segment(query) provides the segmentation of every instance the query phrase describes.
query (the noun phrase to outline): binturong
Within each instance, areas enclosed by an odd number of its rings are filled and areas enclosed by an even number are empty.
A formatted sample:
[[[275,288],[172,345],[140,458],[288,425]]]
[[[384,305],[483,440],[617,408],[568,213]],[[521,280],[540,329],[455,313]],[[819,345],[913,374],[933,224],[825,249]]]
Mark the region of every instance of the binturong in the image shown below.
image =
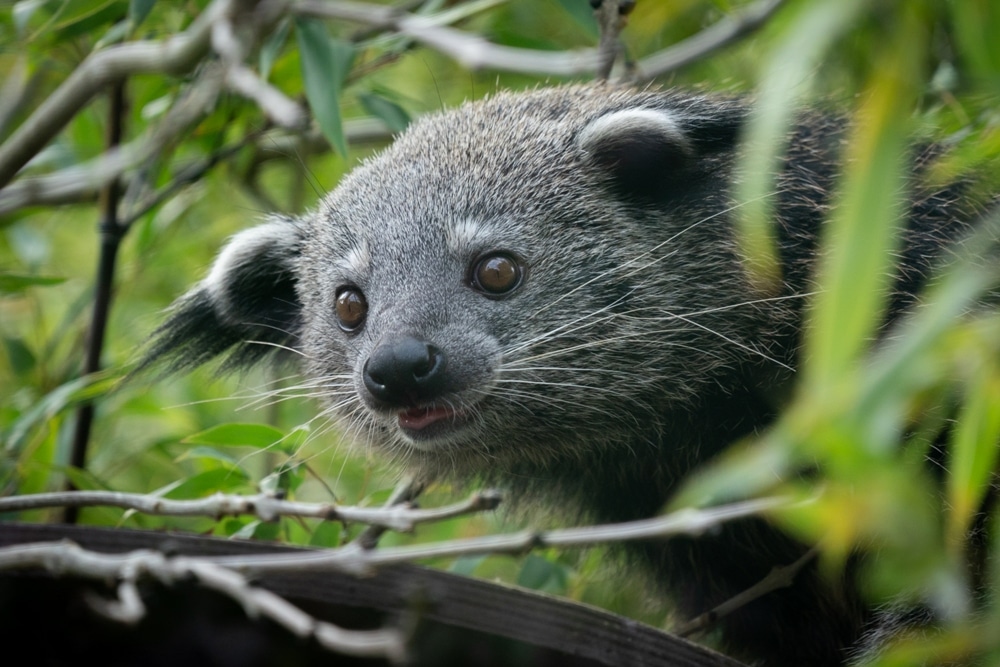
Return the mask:
[[[312,387],[325,393],[326,411],[352,440],[423,477],[483,481],[510,489],[510,497],[553,507],[574,507],[593,521],[618,521],[654,516],[693,469],[741,438],[767,427],[775,417],[774,398],[793,375],[820,227],[829,210],[846,128],[839,119],[808,111],[797,120],[772,198],[783,285],[765,293],[748,275],[733,226],[740,207],[733,193],[741,131],[752,111],[744,100],[666,91],[640,91],[603,85],[562,87],[504,94],[423,118],[378,155],[353,170],[313,212],[300,218],[278,217],[236,235],[221,252],[207,277],[177,301],[150,345],[148,360],[179,371],[225,354],[225,368],[249,366],[283,349],[295,350]],[[850,585],[839,586],[807,566],[792,586],[766,595],[722,620],[722,643],[736,655],[768,666],[839,665],[867,631],[872,615]],[[797,561],[806,548],[760,520],[745,520],[704,535],[631,547],[685,616],[699,615],[764,578],[773,567]],[[903,312],[949,244],[963,235],[981,211],[956,185],[929,191],[917,184],[920,166],[930,158],[917,150],[913,194],[890,311]]]

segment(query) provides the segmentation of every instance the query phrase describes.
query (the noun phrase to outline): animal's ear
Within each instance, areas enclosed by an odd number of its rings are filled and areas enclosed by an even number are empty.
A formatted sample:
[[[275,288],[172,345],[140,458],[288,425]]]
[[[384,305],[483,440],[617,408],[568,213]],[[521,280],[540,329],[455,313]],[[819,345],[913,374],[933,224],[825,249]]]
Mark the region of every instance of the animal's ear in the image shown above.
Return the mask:
[[[170,372],[192,368],[224,353],[229,353],[223,368],[227,370],[250,365],[273,353],[294,349],[298,342],[301,317],[299,301],[296,290],[298,260],[302,239],[302,229],[298,221],[288,218],[276,218],[264,224],[235,235],[220,253],[207,277],[172,305],[166,322],[155,331],[139,366],[139,370],[162,362]]]
[[[731,116],[714,119],[679,117],[677,113],[666,109],[634,108],[609,112],[593,120],[581,130],[577,138],[578,147],[583,153],[585,161],[597,167],[605,176],[616,193],[625,199],[658,202],[683,193],[701,171],[700,160],[723,147],[735,148],[740,119]]]

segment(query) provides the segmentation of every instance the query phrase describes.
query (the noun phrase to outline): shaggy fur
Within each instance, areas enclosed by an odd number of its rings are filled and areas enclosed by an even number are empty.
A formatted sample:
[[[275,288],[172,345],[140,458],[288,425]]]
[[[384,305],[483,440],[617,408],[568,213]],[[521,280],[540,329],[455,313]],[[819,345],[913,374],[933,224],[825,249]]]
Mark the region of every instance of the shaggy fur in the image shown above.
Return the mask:
[[[476,478],[513,488],[512,496],[571,506],[602,522],[655,515],[684,476],[733,441],[766,427],[774,417],[771,400],[794,370],[804,297],[809,291],[819,228],[826,215],[844,131],[842,122],[817,114],[800,118],[774,196],[784,283],[780,293],[758,293],[746,276],[733,233],[735,161],[739,135],[750,108],[741,100],[581,85],[497,96],[415,122],[390,148],[352,171],[310,216],[277,220],[235,236],[206,280],[180,300],[155,340],[150,358],[167,357],[179,369],[232,349],[235,364],[254,362],[277,345],[298,350],[312,388],[325,394],[329,413],[356,441],[421,474],[464,480]],[[734,653],[774,666],[841,665],[869,616],[849,586],[833,587],[808,568],[793,586],[758,600],[724,621],[723,640]],[[685,614],[699,614],[761,579],[772,567],[797,560],[803,547],[760,521],[743,521],[706,536],[634,546]],[[920,289],[939,249],[962,232],[976,211],[955,189],[916,190],[892,307],[896,312]],[[509,292],[490,294],[475,281],[478,261],[499,254],[518,265],[519,280]],[[367,307],[360,327],[345,329],[336,301],[345,289],[360,295]],[[404,413],[426,416],[428,409],[447,415],[425,427],[406,429]]]

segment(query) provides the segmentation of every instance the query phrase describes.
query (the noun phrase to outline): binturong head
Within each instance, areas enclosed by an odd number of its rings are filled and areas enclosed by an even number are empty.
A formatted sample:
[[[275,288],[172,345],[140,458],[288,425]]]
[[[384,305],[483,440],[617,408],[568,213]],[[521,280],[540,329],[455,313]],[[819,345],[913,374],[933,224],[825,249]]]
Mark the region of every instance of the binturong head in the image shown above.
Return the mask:
[[[356,440],[420,470],[461,475],[585,460],[597,453],[661,441],[665,412],[685,409],[705,387],[725,387],[749,366],[775,364],[764,344],[781,315],[758,306],[743,272],[731,231],[731,173],[738,136],[748,108],[734,100],[598,86],[576,86],[499,95],[419,120],[386,150],[358,167],[304,219],[277,218],[236,235],[223,250],[207,278],[181,299],[155,337],[150,354],[186,367],[225,353],[233,365],[252,364],[281,345],[298,351],[312,386],[325,392],[328,413]]]

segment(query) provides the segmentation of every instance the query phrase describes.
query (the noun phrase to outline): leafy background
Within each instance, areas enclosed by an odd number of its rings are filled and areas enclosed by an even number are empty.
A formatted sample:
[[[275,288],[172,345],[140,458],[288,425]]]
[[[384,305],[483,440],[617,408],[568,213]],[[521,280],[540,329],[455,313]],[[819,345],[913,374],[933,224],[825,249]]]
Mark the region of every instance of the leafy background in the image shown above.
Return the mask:
[[[1000,318],[973,304],[996,284],[996,261],[975,253],[950,263],[914,315],[891,332],[877,350],[871,344],[884,310],[884,276],[896,242],[895,211],[907,144],[913,135],[942,141],[949,152],[931,176],[944,181],[967,176],[984,192],[996,192],[1000,175],[1000,5],[991,0],[790,0],[765,27],[739,42],[659,79],[658,83],[756,95],[762,107],[747,141],[745,199],[766,202],[746,209],[740,233],[762,281],[773,278],[766,203],[768,165],[774,164],[790,114],[801,103],[841,109],[859,119],[847,150],[853,161],[844,178],[821,272],[823,292],[812,302],[804,367],[784,418],[754,443],[742,443],[683,489],[674,505],[779,493],[810,500],[774,518],[805,539],[820,542],[824,567],[834,574],[857,547],[880,547],[865,576],[875,600],[915,599],[936,609],[945,620],[943,632],[901,642],[880,664],[918,664],[972,656],[986,665],[1000,662],[1000,607],[976,586],[999,578],[994,565],[971,572],[966,534],[993,483],[1000,423]],[[336,433],[314,419],[313,398],[275,401],[267,388],[295,385],[290,369],[269,369],[235,378],[217,378],[209,368],[169,380],[118,382],[171,301],[202,275],[225,238],[273,211],[304,212],[349,169],[417,116],[498,90],[560,83],[559,77],[466,70],[449,58],[396,34],[364,32],[355,24],[286,17],[261,41],[249,64],[287,96],[307,99],[320,129],[310,138],[271,131],[256,104],[226,93],[204,117],[140,168],[148,188],[178,187],[131,224],[121,248],[102,375],[80,378],[94,289],[100,212],[93,196],[56,206],[27,206],[0,216],[0,438],[0,494],[22,494],[78,486],[195,497],[210,493],[281,489],[297,499],[372,504],[384,502],[399,473],[340,442]],[[175,35],[207,6],[204,1],[26,0],[0,9],[0,140],[5,139],[89,53],[114,43]],[[436,565],[479,576],[497,577],[594,603],[662,625],[670,611],[644,594],[642,582],[618,574],[618,561],[599,550],[460,560]],[[587,0],[427,1],[420,12],[461,11],[460,28],[506,45],[555,51],[593,46],[598,33]],[[638,0],[624,37],[629,55],[636,59],[670,46],[754,4],[727,0]],[[342,544],[357,529],[307,521],[168,519],[106,509],[86,509],[80,520],[92,524],[188,530],[318,545]],[[83,163],[104,152],[108,99],[99,95],[30,163],[25,174],[43,174]],[[130,77],[126,87],[125,140],[158,124],[181,97],[187,77],[154,74]],[[67,465],[76,405],[96,397],[98,409],[85,470]],[[437,540],[501,529],[502,521],[489,516],[421,528],[416,536],[387,536],[386,541]],[[929,470],[923,459],[943,440],[950,440],[945,472]],[[465,490],[440,487],[422,501],[430,506]],[[57,521],[57,512],[35,511],[4,519]],[[1000,236],[992,218],[974,251]],[[211,165],[188,183],[185,174],[199,165]]]

